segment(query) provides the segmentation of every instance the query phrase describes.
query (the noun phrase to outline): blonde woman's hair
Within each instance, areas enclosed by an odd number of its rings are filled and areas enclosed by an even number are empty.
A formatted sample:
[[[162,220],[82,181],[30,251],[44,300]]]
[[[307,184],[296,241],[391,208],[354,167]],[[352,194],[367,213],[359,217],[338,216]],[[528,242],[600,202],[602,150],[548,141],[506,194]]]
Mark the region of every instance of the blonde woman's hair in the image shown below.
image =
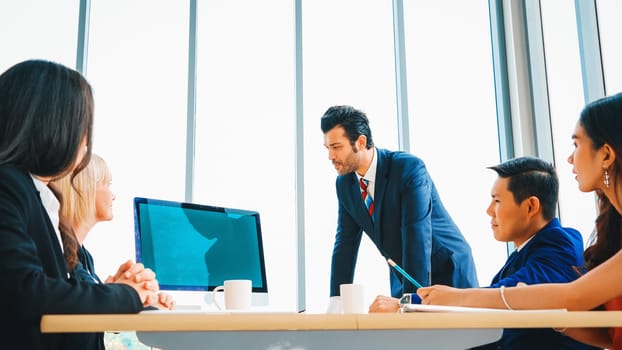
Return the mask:
[[[61,204],[59,213],[61,237],[62,238],[66,261],[71,271],[77,263],[77,251],[79,244],[75,235],[73,228],[94,219],[96,215],[96,209],[95,200],[97,184],[103,182],[109,182],[111,179],[111,173],[105,161],[99,155],[93,154],[91,159],[85,168],[74,176],[72,173],[68,174],[49,183],[49,186],[57,196]]]
[[[100,156],[93,154],[92,158],[85,168],[74,177],[69,174],[54,181],[54,185],[63,198],[60,210],[60,216],[65,219],[70,226],[74,227],[94,218],[96,213],[95,198],[97,184],[103,181],[110,181],[111,175],[108,166]]]

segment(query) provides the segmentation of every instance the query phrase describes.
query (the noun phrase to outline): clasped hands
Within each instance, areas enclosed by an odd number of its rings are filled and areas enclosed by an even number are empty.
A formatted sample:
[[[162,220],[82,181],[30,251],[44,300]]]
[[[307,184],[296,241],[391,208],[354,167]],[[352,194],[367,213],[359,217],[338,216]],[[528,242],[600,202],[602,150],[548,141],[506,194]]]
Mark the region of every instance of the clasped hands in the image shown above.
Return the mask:
[[[154,273],[151,269],[147,268],[141,263],[133,263],[131,259],[120,265],[114,276],[109,276],[104,283],[114,283],[130,285],[138,294],[144,306],[152,306],[161,309],[172,309],[176,306],[173,298],[167,294],[159,291],[159,284]]]

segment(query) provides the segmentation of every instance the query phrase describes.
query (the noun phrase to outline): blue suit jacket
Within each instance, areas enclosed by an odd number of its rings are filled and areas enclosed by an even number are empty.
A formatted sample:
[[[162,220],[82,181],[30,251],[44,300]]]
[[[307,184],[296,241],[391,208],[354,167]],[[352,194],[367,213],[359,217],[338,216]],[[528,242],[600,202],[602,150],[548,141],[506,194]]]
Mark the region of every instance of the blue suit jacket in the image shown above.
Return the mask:
[[[40,322],[42,314],[119,313],[136,313],[143,309],[139,296],[130,286],[119,284],[98,285],[68,278],[67,269],[62,251],[51,222],[43,206],[39,195],[30,176],[25,172],[8,165],[1,165],[0,170],[0,338],[3,347],[14,349],[85,349],[89,346],[81,342],[81,337],[68,334],[42,334],[40,330]]]
[[[492,280],[491,287],[496,288],[503,286],[515,286],[519,281],[528,284],[555,283],[562,283],[571,281],[579,277],[573,268],[583,266],[583,243],[581,234],[574,229],[561,227],[558,219],[553,219],[517,252],[511,254],[503,267]],[[505,329],[501,341],[479,349],[591,349],[592,347],[573,340],[551,329]]]
[[[339,295],[339,284],[352,282],[354,274],[358,250],[363,231],[365,231],[385,258],[391,258],[422,285],[443,284],[462,288],[478,286],[475,268],[470,247],[444,207],[433,182],[422,160],[408,153],[377,149],[377,169],[374,196],[374,222],[370,217],[362,200],[356,174],[352,173],[339,176],[336,181],[336,190],[339,203],[338,224],[332,258],[330,296]],[[416,291],[415,286],[391,269],[390,278],[392,296],[401,297],[403,293]]]

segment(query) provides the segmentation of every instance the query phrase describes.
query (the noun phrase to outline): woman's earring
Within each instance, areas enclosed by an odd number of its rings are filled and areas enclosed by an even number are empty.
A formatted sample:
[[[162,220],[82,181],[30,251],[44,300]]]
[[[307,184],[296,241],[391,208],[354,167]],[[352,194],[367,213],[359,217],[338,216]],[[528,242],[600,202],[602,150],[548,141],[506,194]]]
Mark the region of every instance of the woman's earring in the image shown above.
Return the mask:
[[[609,188],[610,184],[610,180],[609,175],[607,170],[605,168],[604,173],[604,183],[607,188]]]

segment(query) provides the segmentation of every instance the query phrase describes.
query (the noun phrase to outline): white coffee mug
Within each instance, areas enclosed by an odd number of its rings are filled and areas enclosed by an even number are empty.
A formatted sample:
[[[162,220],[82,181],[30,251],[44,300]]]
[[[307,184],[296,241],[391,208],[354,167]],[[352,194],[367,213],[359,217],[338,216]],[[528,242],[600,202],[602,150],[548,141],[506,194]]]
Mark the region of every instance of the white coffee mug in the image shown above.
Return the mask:
[[[359,284],[341,284],[340,287],[341,302],[343,309],[343,313],[353,313],[360,314],[367,313],[368,308],[365,303],[365,290],[363,285]]]
[[[219,286],[213,289],[213,302],[219,310],[242,310],[251,308],[252,289],[252,284],[251,280],[225,280],[223,286]],[[216,292],[224,292],[224,306],[218,302]]]

